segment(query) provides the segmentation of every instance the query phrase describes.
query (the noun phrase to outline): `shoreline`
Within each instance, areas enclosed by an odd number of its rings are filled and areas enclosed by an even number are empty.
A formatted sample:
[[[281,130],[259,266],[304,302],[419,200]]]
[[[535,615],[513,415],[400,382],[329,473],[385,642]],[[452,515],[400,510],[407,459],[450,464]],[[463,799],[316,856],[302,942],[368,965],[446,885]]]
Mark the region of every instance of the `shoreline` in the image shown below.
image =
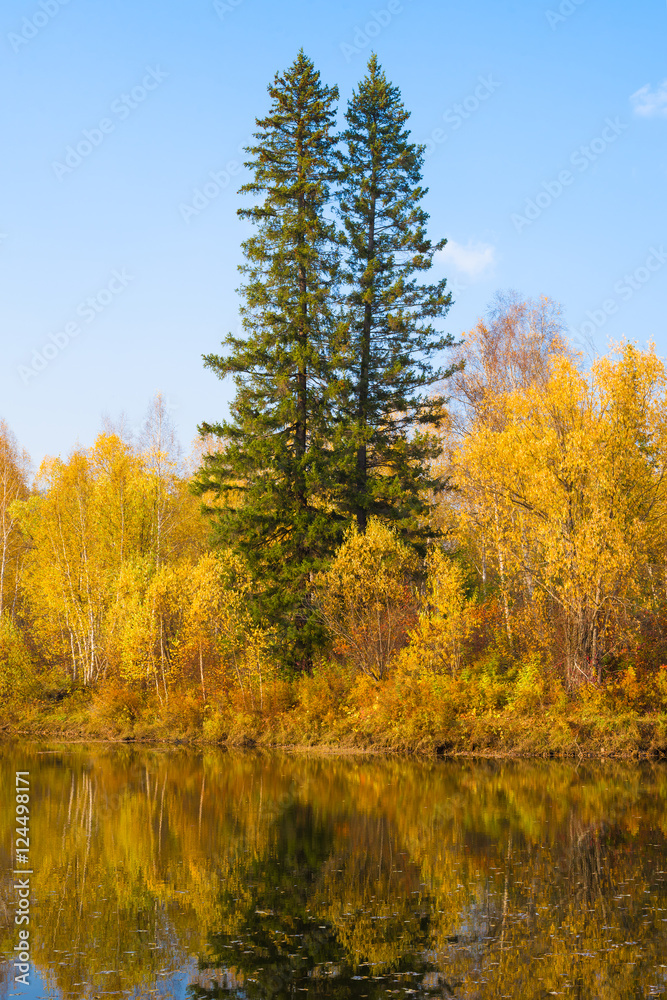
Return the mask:
[[[545,726],[545,720],[528,717],[459,719],[461,730],[453,740],[451,731],[443,741],[441,732],[423,733],[418,740],[408,738],[378,741],[377,734],[339,733],[337,739],[323,733],[311,742],[276,738],[277,734],[250,735],[239,732],[221,739],[207,739],[200,733],[169,735],[159,732],[131,731],[103,732],[89,722],[69,727],[57,724],[47,717],[31,720],[32,724],[0,722],[0,747],[12,742],[81,745],[93,744],[173,751],[202,752],[215,749],[234,752],[279,753],[295,755],[367,757],[390,756],[411,757],[422,760],[614,760],[659,761],[667,759],[667,715],[601,718],[596,726],[588,719],[585,725],[580,718],[560,719],[557,725]],[[583,724],[588,732],[582,733]]]

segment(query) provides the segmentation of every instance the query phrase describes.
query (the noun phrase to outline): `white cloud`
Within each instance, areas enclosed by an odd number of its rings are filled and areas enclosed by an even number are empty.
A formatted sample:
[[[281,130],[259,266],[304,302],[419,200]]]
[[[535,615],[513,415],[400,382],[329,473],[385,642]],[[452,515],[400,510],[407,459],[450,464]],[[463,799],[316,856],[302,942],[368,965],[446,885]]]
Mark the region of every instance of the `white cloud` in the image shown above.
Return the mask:
[[[631,95],[630,99],[633,105],[634,113],[643,117],[667,117],[667,78],[654,91],[649,83]]]
[[[438,262],[452,268],[460,275],[471,281],[479,279],[492,269],[495,264],[495,247],[491,244],[469,240],[465,246],[453,240],[448,240],[446,247],[437,254]]]

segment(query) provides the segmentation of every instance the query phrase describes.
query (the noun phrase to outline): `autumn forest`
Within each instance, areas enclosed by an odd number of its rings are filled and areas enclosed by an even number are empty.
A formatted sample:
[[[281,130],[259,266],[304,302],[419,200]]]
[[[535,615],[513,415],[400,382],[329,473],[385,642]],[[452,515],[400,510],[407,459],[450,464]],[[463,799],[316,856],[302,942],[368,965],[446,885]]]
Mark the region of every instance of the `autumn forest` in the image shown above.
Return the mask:
[[[6,422],[0,426],[0,721],[4,732],[131,739],[174,739],[232,745],[348,747],[449,753],[582,755],[663,754],[667,746],[667,366],[652,347],[624,341],[592,359],[571,347],[560,306],[546,296],[535,300],[500,292],[472,330],[442,332],[453,302],[445,280],[425,281],[446,241],[430,242],[422,186],[423,149],[409,138],[408,112],[374,56],[337,126],[338,88],[324,86],[312,62],[302,53],[269,87],[270,111],[257,122],[239,214],[253,226],[243,248],[240,295],[243,332],[203,359],[211,374],[234,382],[234,397],[226,421],[203,414],[198,440],[183,458],[164,399],[154,397],[139,436],[108,419],[93,445],[34,467]]]

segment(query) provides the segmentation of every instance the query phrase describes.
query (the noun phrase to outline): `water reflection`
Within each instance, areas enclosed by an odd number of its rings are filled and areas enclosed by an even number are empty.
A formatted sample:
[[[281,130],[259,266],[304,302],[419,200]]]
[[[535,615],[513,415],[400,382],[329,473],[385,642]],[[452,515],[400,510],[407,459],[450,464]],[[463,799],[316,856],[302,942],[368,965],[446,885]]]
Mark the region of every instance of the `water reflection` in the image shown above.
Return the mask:
[[[15,770],[30,770],[34,957],[33,990],[14,986],[6,963],[1,995],[72,997],[137,996],[208,998],[379,997],[541,998],[557,995],[599,999],[657,996],[667,991],[667,769],[657,765],[575,766],[569,764],[422,762],[402,760],[165,753],[126,748],[27,748],[0,751],[0,768],[7,801],[2,810],[1,861],[6,872],[12,868],[13,817],[10,798]],[[6,879],[0,904],[0,946],[7,957],[16,943],[13,890]]]

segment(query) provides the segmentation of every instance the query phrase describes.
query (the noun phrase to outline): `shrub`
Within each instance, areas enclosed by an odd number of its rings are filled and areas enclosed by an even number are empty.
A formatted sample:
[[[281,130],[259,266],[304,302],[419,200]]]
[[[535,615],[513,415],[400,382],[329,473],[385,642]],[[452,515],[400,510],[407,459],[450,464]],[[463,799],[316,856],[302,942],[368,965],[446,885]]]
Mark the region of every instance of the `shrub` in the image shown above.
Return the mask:
[[[534,712],[543,707],[543,701],[545,693],[545,677],[543,664],[538,656],[533,656],[526,659],[519,667],[511,701],[514,708],[522,712]]]
[[[472,628],[471,609],[474,603],[467,595],[466,576],[460,565],[447,556],[438,548],[432,548],[427,558],[428,581],[427,586],[427,610],[420,614],[418,627],[411,633],[409,662],[418,662],[420,666],[437,673],[448,671],[453,677],[458,675],[462,667],[465,641]]]
[[[93,697],[91,717],[93,721],[109,729],[114,734],[131,730],[135,721],[140,715],[144,706],[143,698],[139,692],[120,685],[114,681],[101,684]]]
[[[406,644],[408,631],[417,621],[417,606],[413,583],[418,561],[411,549],[400,540],[395,532],[373,517],[363,535],[354,527],[349,531],[328,572],[320,575],[317,582],[317,601],[321,615],[334,641],[335,650],[354,665],[360,672],[378,680],[385,676],[389,664],[397,652]]]
[[[22,634],[13,621],[6,615],[1,615],[0,620],[0,697],[3,702],[19,698],[27,692],[31,685],[34,669],[31,656]]]

